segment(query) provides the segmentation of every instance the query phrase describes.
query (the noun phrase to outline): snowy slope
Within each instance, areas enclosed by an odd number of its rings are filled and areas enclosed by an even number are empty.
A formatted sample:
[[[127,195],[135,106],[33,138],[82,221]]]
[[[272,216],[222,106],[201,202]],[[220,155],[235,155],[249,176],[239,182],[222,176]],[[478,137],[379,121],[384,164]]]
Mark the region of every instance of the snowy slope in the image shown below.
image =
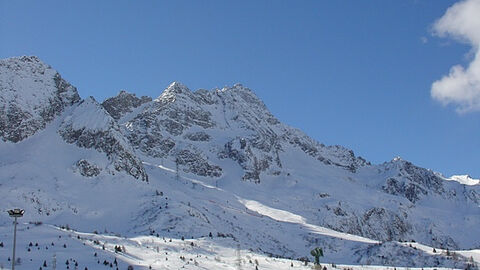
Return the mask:
[[[480,187],[446,180],[441,175],[398,158],[382,164],[372,164],[342,146],[326,146],[310,138],[302,132],[283,124],[271,114],[261,100],[249,89],[241,85],[220,89],[191,91],[181,83],[172,83],[157,99],[139,98],[124,91],[100,104],[92,98],[64,102],[62,106],[51,105],[54,116],[45,121],[33,132],[24,132],[20,140],[4,139],[0,144],[0,181],[1,211],[16,207],[26,208],[26,214],[22,221],[67,226],[78,232],[69,232],[77,243],[84,242],[86,246],[64,254],[71,257],[76,252],[78,261],[89,261],[88,269],[97,269],[92,255],[92,241],[78,239],[75,235],[128,246],[129,254],[105,253],[122,261],[122,268],[129,264],[157,269],[177,269],[179,265],[194,269],[234,269],[237,251],[265,261],[263,269],[282,269],[290,266],[291,260],[308,257],[311,249],[318,246],[324,248],[324,261],[354,265],[428,266],[465,267],[469,256],[475,257],[480,246]],[[38,74],[30,69],[30,62],[23,57],[1,60],[11,80],[19,82],[18,88],[0,80],[0,87],[16,93],[2,99],[32,112],[23,100],[33,89],[17,77],[28,77],[27,81],[34,80]],[[180,256],[196,259],[200,266],[189,260],[157,261],[154,245]],[[47,79],[34,88],[48,97],[58,92]],[[35,228],[49,243],[57,229],[46,225]],[[9,242],[10,221],[7,216],[0,214],[0,228]],[[442,253],[432,254],[429,249],[461,250],[455,258]],[[194,243],[193,249],[184,245],[183,237]],[[0,248],[0,264],[8,254]],[[48,67],[36,58],[29,57],[40,66]],[[42,108],[50,108],[44,99],[40,104]],[[42,256],[53,256],[52,252],[44,250]],[[44,260],[36,258],[35,269]],[[244,268],[255,266],[245,261]],[[418,246],[410,247],[413,239]],[[163,237],[174,241],[165,243]],[[275,260],[267,256],[285,258]]]
[[[302,261],[271,257],[253,252],[237,246],[228,239],[217,239],[208,237],[195,239],[180,239],[151,236],[128,237],[103,233],[96,234],[75,231],[47,225],[26,224],[19,224],[19,242],[17,258],[20,258],[20,263],[16,265],[16,269],[53,269],[54,265],[59,269],[106,269],[125,269],[129,266],[134,266],[134,269],[177,269],[256,269],[272,270],[293,269],[312,269],[312,263],[306,264]],[[345,265],[339,264],[333,265],[327,261],[321,259],[321,264],[329,270],[340,269],[364,270],[373,269],[394,269],[394,267],[367,265]],[[0,269],[9,269],[11,264],[8,260],[10,253],[11,243],[6,241],[0,249]],[[10,235],[10,230],[0,229],[0,234],[4,240]],[[444,270],[453,268],[433,267],[420,269],[433,269]],[[410,268],[396,267],[395,269],[404,270],[421,268]],[[121,248],[115,250],[116,246]]]
[[[480,179],[475,179],[471,177],[468,175],[454,175],[449,178],[445,178],[445,180],[450,181],[456,181],[462,184],[467,185],[479,185],[480,183]]]

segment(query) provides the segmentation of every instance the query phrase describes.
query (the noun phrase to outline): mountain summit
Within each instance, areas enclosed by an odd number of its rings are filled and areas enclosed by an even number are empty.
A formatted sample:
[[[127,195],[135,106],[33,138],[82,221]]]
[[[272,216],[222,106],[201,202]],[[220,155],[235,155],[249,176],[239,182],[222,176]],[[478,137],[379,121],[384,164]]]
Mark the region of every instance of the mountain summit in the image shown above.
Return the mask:
[[[42,62],[36,56],[22,56],[24,57],[11,58],[0,61],[0,85],[1,89],[0,104],[0,136],[4,141],[19,142],[43,128],[58,115],[63,112],[65,108],[81,100],[76,89],[62,78],[58,72]]]

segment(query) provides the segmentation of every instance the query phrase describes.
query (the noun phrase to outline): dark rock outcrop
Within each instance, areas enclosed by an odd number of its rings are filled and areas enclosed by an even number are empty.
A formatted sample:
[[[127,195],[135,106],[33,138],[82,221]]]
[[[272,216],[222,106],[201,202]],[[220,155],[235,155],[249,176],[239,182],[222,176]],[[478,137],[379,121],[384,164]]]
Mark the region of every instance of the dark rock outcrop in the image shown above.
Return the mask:
[[[101,103],[104,108],[113,118],[117,120],[127,113],[131,112],[135,108],[136,108],[145,103],[152,101],[152,98],[145,96],[138,98],[135,94],[131,94],[123,90],[116,96],[107,99]]]
[[[74,170],[79,172],[82,176],[89,177],[94,177],[99,175],[101,171],[101,168],[100,168],[94,164],[92,164],[86,160],[85,159],[81,159],[75,164],[75,168]]]
[[[394,195],[403,196],[413,203],[417,202],[419,200],[424,196],[430,193],[433,193],[442,196],[449,196],[445,191],[443,183],[444,181],[439,175],[432,171],[414,165],[410,162],[399,159],[401,158],[397,158],[388,163],[384,163],[383,166],[385,171],[392,171],[397,174],[386,179],[385,183],[382,187],[382,190],[387,193]]]

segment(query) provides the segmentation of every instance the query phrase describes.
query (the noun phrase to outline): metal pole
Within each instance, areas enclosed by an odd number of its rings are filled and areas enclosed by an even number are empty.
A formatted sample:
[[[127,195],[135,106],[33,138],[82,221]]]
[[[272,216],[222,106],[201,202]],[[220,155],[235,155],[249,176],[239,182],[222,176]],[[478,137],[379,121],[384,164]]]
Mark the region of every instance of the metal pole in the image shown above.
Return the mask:
[[[17,217],[15,217],[14,222],[14,235],[13,250],[13,254],[12,258],[13,256],[12,263],[12,270],[16,269],[15,268],[15,256],[16,240],[16,235],[17,221]]]

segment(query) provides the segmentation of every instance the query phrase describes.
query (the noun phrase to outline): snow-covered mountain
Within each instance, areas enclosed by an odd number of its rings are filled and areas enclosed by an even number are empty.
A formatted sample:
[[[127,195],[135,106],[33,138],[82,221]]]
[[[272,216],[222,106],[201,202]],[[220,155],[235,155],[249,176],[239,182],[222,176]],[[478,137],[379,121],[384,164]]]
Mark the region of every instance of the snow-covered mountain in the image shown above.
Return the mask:
[[[2,208],[21,207],[26,209],[26,220],[69,226],[80,231],[105,231],[132,237],[144,234],[173,238],[217,239],[216,243],[261,254],[286,258],[307,257],[312,247],[323,246],[327,262],[408,266],[464,266],[468,258],[447,256],[420,247],[456,250],[480,250],[480,184],[453,180],[399,158],[380,164],[372,164],[343,146],[325,146],[298,130],[283,124],[269,112],[264,103],[249,89],[239,84],[221,89],[192,91],[175,81],[156,98],[140,97],[123,91],[100,104],[92,98],[81,100],[75,88],[62,79],[58,73],[35,57],[20,57],[0,60],[0,133],[2,137],[0,144],[0,195],[3,199]],[[0,224],[7,225],[8,217],[0,216]]]

